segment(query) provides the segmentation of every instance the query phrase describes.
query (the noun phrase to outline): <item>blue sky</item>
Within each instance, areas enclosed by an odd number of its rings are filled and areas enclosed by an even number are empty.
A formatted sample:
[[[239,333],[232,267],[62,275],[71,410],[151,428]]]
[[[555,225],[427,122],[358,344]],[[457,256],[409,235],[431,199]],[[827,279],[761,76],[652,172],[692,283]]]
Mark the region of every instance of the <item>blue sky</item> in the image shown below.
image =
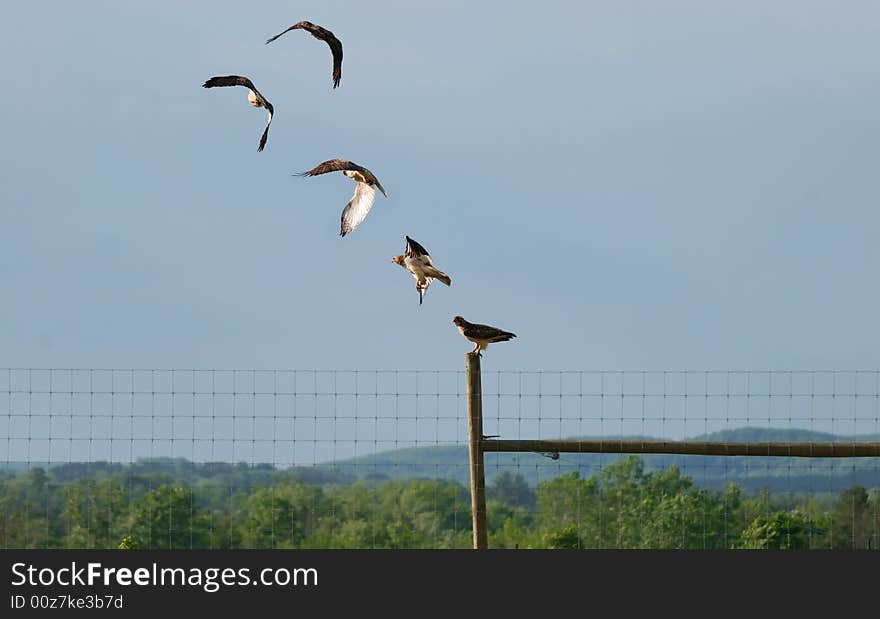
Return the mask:
[[[6,94],[0,101],[0,367],[460,368],[469,345],[450,323],[455,314],[515,331],[518,339],[492,347],[484,356],[485,369],[873,368],[878,366],[880,151],[880,5],[872,2],[749,2],[509,3],[217,2],[154,2],[6,3],[0,11],[0,56],[5,59]],[[336,156],[370,167],[387,190],[363,225],[343,240],[338,235],[339,215],[353,188],[340,173],[306,180],[290,176]],[[389,260],[403,249],[406,233],[422,243],[454,281],[451,289],[435,283],[420,308],[411,277]],[[266,113],[248,107],[244,89],[204,90],[205,78],[234,73],[248,75],[277,109],[265,152],[255,150]],[[330,55],[326,45],[296,31],[266,47],[264,40],[303,18],[334,30],[346,48],[341,88],[330,89]]]

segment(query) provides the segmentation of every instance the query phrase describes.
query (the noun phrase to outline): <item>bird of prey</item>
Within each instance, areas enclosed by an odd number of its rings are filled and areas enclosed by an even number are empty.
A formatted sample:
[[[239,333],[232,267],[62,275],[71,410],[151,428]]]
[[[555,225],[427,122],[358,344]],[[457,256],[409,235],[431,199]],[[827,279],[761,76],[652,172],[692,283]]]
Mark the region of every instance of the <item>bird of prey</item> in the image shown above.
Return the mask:
[[[376,177],[367,169],[350,161],[339,159],[334,159],[323,162],[311,170],[297,174],[298,176],[309,177],[336,171],[342,171],[344,175],[354,180],[356,184],[354,193],[344,209],[341,216],[340,236],[344,236],[355,229],[366,217],[373,205],[375,198],[374,186],[379,188],[387,198],[386,192]]]
[[[460,316],[454,316],[453,322],[464,337],[470,341],[475,343],[475,348],[469,353],[481,356],[481,351],[486,349],[490,343],[507,341],[517,336],[514,334],[488,325],[471,323]]]
[[[314,37],[327,43],[331,50],[333,61],[333,69],[332,76],[334,89],[339,85],[341,78],[341,68],[343,57],[343,48],[341,43],[331,31],[307,21],[301,21],[279,34],[272,37],[266,41],[266,44],[270,43],[290,31],[297,29],[302,29],[308,32]]]
[[[406,249],[404,254],[393,257],[392,261],[409,271],[416,280],[416,288],[419,294],[419,304],[422,304],[424,293],[435,278],[450,287],[451,280],[448,275],[434,267],[431,257],[425,248],[410,237],[406,236]]]
[[[262,107],[266,109],[268,113],[268,121],[265,129],[261,136],[258,148],[258,151],[263,151],[268,137],[269,127],[271,124],[274,112],[273,106],[257,89],[249,78],[235,75],[212,77],[203,84],[204,88],[235,86],[245,86],[248,90],[248,102],[253,106],[258,108]]]

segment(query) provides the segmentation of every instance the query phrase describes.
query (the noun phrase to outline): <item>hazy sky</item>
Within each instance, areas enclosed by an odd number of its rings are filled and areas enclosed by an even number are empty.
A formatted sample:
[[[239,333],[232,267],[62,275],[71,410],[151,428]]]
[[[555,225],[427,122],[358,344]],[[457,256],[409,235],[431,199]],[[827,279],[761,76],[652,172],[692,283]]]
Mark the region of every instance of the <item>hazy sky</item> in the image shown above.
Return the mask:
[[[873,368],[880,365],[880,248],[880,78],[880,4],[873,2],[538,2],[216,2],[156,3],[117,1],[4,3],[0,11],[0,47],[7,93],[0,100],[0,367],[460,368],[469,345],[450,323],[455,314],[515,331],[518,339],[492,347],[483,357],[486,369],[703,368]],[[370,167],[387,190],[362,226],[342,240],[338,235],[339,215],[354,187],[341,173],[303,180],[290,175],[337,156]],[[389,260],[403,250],[406,233],[426,246],[454,286],[433,285],[420,308],[412,277]],[[234,73],[248,75],[277,109],[266,151],[255,150],[266,114],[247,105],[245,89],[201,89],[207,77]],[[344,42],[342,87],[331,90],[329,49],[303,32],[292,32],[267,47],[264,40],[303,18],[325,25]]]

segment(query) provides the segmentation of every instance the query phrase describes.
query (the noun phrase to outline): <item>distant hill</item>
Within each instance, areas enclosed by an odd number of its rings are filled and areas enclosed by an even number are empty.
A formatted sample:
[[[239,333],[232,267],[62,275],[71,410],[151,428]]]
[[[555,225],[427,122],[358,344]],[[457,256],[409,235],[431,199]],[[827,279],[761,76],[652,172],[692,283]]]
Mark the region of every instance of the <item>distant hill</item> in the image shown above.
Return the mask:
[[[880,488],[880,458],[808,459],[804,458],[660,455],[641,455],[647,470],[663,470],[674,464],[703,487],[718,488],[733,480],[748,490],[767,487],[775,491],[835,491],[854,484]],[[467,484],[469,480],[468,454],[466,446],[438,446],[393,450],[337,462],[332,466],[337,470],[350,472],[362,478],[411,478],[416,477],[450,479]],[[574,470],[588,477],[621,456],[614,454],[561,454],[558,461],[539,454],[515,453],[487,453],[485,457],[487,484],[504,470],[520,473],[530,485]],[[784,429],[748,427],[694,436],[691,440],[718,442],[831,442],[880,441],[880,434],[846,436],[800,429]],[[603,440],[657,440],[646,436],[603,436]],[[572,437],[586,440],[600,437]]]
[[[42,464],[56,481],[64,483],[78,479],[123,474],[146,479],[162,480],[209,481],[232,487],[246,487],[268,483],[280,476],[293,476],[309,483],[325,485],[347,484],[359,479],[368,481],[407,478],[446,479],[465,484],[469,482],[468,452],[465,445],[404,448],[310,466],[302,466],[279,469],[270,464],[224,463],[198,463],[179,458],[158,458],[130,463],[107,462]],[[675,465],[702,487],[717,489],[733,481],[748,491],[766,487],[775,492],[837,492],[849,486],[880,487],[880,458],[810,459],[806,458],[697,456],[641,454],[646,470],[662,470]],[[487,453],[485,457],[487,484],[503,471],[518,473],[532,486],[565,473],[579,471],[582,476],[591,476],[621,456],[614,454],[560,454],[558,459],[530,453]],[[745,427],[695,436],[691,440],[726,442],[831,442],[880,441],[880,434],[847,436],[807,430]],[[0,463],[0,471],[19,473],[41,464]],[[657,440],[647,436],[603,436],[603,440]],[[601,437],[571,437],[587,440]]]
[[[788,429],[774,428],[745,427],[736,429],[724,430],[695,436],[690,440],[720,442],[869,442],[880,441],[880,433],[857,435],[839,435],[823,432],[793,428]]]

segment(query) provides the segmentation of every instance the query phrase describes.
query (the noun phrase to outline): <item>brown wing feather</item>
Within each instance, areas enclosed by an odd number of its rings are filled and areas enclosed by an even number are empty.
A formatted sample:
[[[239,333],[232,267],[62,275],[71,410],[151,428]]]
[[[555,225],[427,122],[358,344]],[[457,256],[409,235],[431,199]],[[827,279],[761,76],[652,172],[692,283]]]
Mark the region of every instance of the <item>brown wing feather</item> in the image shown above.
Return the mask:
[[[428,251],[420,244],[406,235],[406,241],[407,245],[405,254],[407,257],[424,256],[429,256]]]
[[[256,94],[258,92],[251,80],[246,77],[234,75],[230,75],[228,76],[216,76],[209,79],[203,84],[204,88],[235,86],[243,86],[253,90]]]
[[[274,41],[282,36],[288,32],[299,27],[299,24],[298,24],[288,28],[282,32],[274,36],[273,36],[266,41],[266,45]]]
[[[505,341],[517,336],[516,335],[488,325],[469,323],[465,328],[464,335],[477,339],[495,341]]]
[[[333,71],[332,75],[333,81],[333,88],[338,87],[341,80],[341,68],[343,57],[343,50],[341,42],[331,33],[327,31],[330,36],[325,40],[328,44],[331,50],[333,61]]]
[[[262,95],[249,78],[242,76],[230,75],[228,76],[216,76],[209,79],[202,85],[205,88],[237,86],[242,86],[247,88],[253,92],[268,113],[268,122],[261,136],[258,148],[258,151],[263,151],[267,142],[269,129],[274,115],[274,109],[271,103]]]
[[[269,128],[271,124],[271,116],[261,136],[258,148],[258,151],[262,152],[264,149],[268,138]]]
[[[204,88],[239,86],[245,87],[253,91],[264,107],[268,109],[270,113],[274,113],[272,105],[260,92],[249,78],[243,76],[232,75],[228,76],[218,76],[208,79],[203,85]]]
[[[336,171],[343,171],[347,170],[360,172],[366,175],[373,176],[368,170],[359,165],[349,161],[341,159],[333,159],[323,162],[310,170],[299,174],[301,176],[314,176]]]
[[[332,74],[333,84],[333,88],[338,87],[341,80],[341,68],[343,57],[343,48],[341,42],[332,32],[322,27],[307,21],[303,21],[296,24],[267,40],[266,44],[270,43],[290,31],[296,29],[304,29],[317,39],[325,41],[330,46],[333,62],[333,70]]]

